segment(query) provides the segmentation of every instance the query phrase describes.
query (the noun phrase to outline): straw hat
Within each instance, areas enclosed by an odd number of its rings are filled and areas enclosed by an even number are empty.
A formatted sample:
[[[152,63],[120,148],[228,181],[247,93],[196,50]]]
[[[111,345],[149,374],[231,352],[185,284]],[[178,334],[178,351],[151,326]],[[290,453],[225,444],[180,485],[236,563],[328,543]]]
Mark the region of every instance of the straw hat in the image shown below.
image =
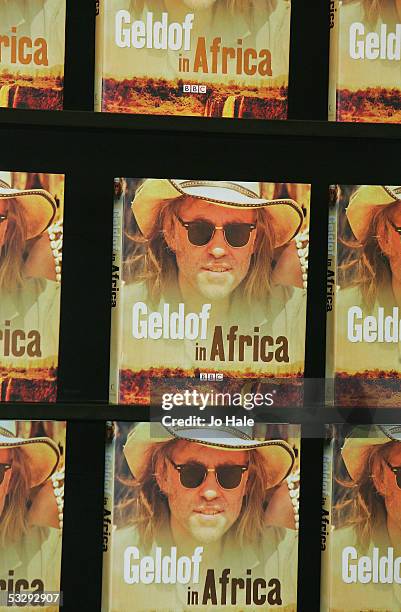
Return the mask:
[[[366,238],[371,220],[374,213],[381,207],[391,205],[401,200],[401,186],[387,186],[363,185],[350,197],[350,202],[346,210],[346,214],[355,237],[361,242]]]
[[[231,452],[256,449],[265,462],[269,481],[266,488],[272,487],[280,483],[291,471],[294,461],[294,453],[288,443],[282,440],[255,441],[252,437],[252,429],[247,427],[207,427],[207,434],[204,427],[165,427],[158,423],[138,423],[128,435],[124,449],[124,453],[129,467],[134,477],[140,470],[143,462],[146,458],[146,451],[154,444],[159,444],[174,439],[197,443],[212,448],[217,448]]]
[[[372,447],[395,441],[401,442],[401,425],[386,425],[374,426],[370,425],[368,426],[360,426],[353,429],[351,435],[347,437],[341,450],[343,459],[348,472],[353,481],[358,480],[366,465],[367,456]]]
[[[40,189],[20,190],[11,188],[4,180],[0,179],[0,200],[15,199],[18,204],[23,210],[27,228],[27,239],[36,237],[47,229],[53,220],[57,209],[55,200],[47,191]]]
[[[256,182],[222,181],[187,179],[147,179],[138,189],[132,204],[132,210],[140,230],[145,237],[149,237],[156,222],[160,209],[170,201],[184,195],[199,199],[217,205],[233,209],[253,209],[268,208],[272,226],[275,233],[275,247],[281,246],[291,240],[298,233],[303,221],[303,215],[301,207],[293,199],[266,199],[261,197],[260,190],[260,183]]]
[[[38,486],[47,480],[55,471],[59,462],[60,454],[56,444],[51,439],[46,437],[30,438],[20,438],[16,436],[16,422],[11,420],[0,421],[0,449],[15,448],[20,448],[26,456],[31,474],[31,487]]]

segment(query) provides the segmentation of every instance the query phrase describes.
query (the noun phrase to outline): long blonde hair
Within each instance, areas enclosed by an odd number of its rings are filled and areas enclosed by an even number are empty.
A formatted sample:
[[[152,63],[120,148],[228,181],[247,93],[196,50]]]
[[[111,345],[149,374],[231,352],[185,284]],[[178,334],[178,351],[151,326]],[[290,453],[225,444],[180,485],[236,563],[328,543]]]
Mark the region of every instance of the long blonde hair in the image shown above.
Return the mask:
[[[379,236],[387,240],[392,229],[388,219],[388,207],[384,207],[376,211],[372,216],[366,236],[365,240],[359,243],[350,244],[345,241],[346,246],[352,246],[353,252],[357,251],[357,256],[350,255],[347,261],[343,263],[340,269],[340,273],[343,281],[341,284],[359,287],[365,304],[370,309],[373,305],[381,289],[388,281],[392,274],[388,258],[381,248],[378,240]]]
[[[0,549],[11,543],[17,542],[26,532],[28,527],[28,502],[30,490],[31,476],[29,465],[24,452],[19,448],[13,448],[11,451],[12,473],[7,496],[0,522]]]
[[[170,511],[167,497],[161,490],[156,479],[156,474],[164,474],[167,469],[168,459],[172,457],[173,448],[181,441],[175,439],[161,443],[156,443],[148,448],[142,463],[143,467],[134,479],[122,481],[128,488],[126,496],[120,503],[118,508],[120,515],[124,517],[125,526],[130,523],[137,529],[141,545],[149,549],[159,534],[168,529],[170,518]],[[256,545],[260,543],[266,527],[264,518],[265,512],[266,489],[269,483],[269,478],[264,461],[255,449],[249,451],[249,469],[246,493],[244,497],[240,514],[231,529],[236,542],[241,546],[245,543]]]
[[[14,198],[9,200],[8,211],[8,223],[4,243],[0,248],[0,290],[4,290],[12,292],[22,285],[23,279],[24,249],[26,244],[27,232],[26,220],[20,206],[19,206]]]
[[[160,211],[150,238],[146,239],[139,233],[127,236],[135,245],[132,255],[125,261],[124,272],[124,279],[128,282],[132,281],[146,283],[150,300],[155,304],[159,302],[162,296],[169,292],[176,282],[177,278],[177,266],[175,254],[170,250],[165,239],[165,233],[174,231],[175,217],[180,207],[188,196],[182,196],[168,202]],[[256,300],[266,300],[271,290],[271,280],[272,262],[275,238],[268,211],[264,209],[256,209],[256,239],[247,276],[236,290],[241,290],[250,305]]]
[[[356,481],[337,480],[339,484],[343,487],[342,494],[334,508],[334,523],[337,528],[348,526],[354,527],[359,545],[365,549],[369,546],[375,528],[379,526],[381,521],[386,514],[386,510],[384,500],[377,490],[373,480],[373,474],[378,481],[383,480],[385,461],[394,445],[399,445],[399,442],[390,442],[385,444],[377,445],[371,447],[364,458],[363,469],[360,475]]]

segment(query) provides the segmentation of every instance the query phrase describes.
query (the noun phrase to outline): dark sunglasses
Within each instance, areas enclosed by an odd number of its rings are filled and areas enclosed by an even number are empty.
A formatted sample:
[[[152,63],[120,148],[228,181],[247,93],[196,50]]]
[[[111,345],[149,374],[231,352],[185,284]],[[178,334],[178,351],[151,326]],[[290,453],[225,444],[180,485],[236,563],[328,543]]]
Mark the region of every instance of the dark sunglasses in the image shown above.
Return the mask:
[[[391,225],[398,234],[399,234],[399,235],[401,239],[401,226],[396,226],[391,220],[390,218],[389,221]]]
[[[249,241],[251,233],[256,227],[256,224],[242,223],[230,223],[223,226],[216,226],[210,222],[201,220],[197,221],[186,222],[177,215],[177,217],[182,226],[187,230],[189,242],[195,246],[204,246],[212,240],[216,230],[223,230],[226,242],[232,247],[238,248],[245,246]]]
[[[209,472],[214,472],[218,485],[224,489],[233,489],[239,486],[241,482],[243,473],[248,470],[248,465],[222,465],[215,468],[207,468],[204,464],[193,462],[178,465],[170,459],[171,463],[179,473],[181,485],[187,488],[197,488],[205,481]]]
[[[3,482],[5,477],[6,472],[12,467],[11,464],[5,463],[0,463],[0,486]]]
[[[396,483],[399,489],[400,488],[401,490],[401,466],[393,466],[388,462],[386,461],[387,466],[389,467],[391,471],[395,474],[396,479]]]
[[[7,220],[8,216],[7,214],[0,214],[0,224]]]

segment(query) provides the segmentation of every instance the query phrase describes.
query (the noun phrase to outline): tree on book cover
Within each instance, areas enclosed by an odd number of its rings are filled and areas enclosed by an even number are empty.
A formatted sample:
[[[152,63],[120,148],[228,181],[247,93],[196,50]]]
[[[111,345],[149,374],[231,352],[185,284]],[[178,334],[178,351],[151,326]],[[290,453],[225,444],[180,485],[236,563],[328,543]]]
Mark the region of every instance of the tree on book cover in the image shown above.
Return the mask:
[[[179,0],[149,0],[137,2],[128,2],[124,0],[101,0],[99,8],[97,22],[96,78],[97,82],[96,110],[115,112],[168,115],[184,115],[268,119],[285,119],[287,115],[287,97],[290,35],[290,0]]]
[[[388,123],[401,123],[401,93],[400,76],[401,54],[401,0],[331,0],[330,5],[330,85],[329,116],[330,120]]]
[[[334,309],[328,311],[328,317],[334,324],[330,325],[332,338],[328,338],[328,364],[333,359],[333,370],[326,375],[333,377],[336,402],[342,405],[396,407],[401,405],[401,396],[399,388],[401,377],[401,189],[397,186],[362,185],[358,186],[338,186],[336,207],[337,211],[336,261],[330,257],[335,275],[334,284],[337,288]]]
[[[64,64],[65,44],[65,0],[3,0],[0,4],[0,107],[59,110],[63,108]]]
[[[0,172],[0,401],[56,401],[59,333],[61,273],[63,230],[62,221],[63,217],[64,175],[15,172]]]
[[[122,179],[118,180],[115,210],[112,297],[111,388],[113,402],[122,403],[148,403],[152,393],[163,381],[182,379],[191,386],[191,381],[213,380],[220,389],[232,390],[236,379],[285,379],[289,382],[303,376],[304,364],[306,291],[310,185],[188,179]]]
[[[102,612],[126,612],[134,602],[136,611],[174,612],[194,609],[244,611],[259,609],[273,609],[295,612],[297,585],[300,426],[259,424],[257,433],[249,427],[191,428],[165,428],[159,423],[114,423],[115,438],[107,443],[106,456],[103,587]]]
[[[401,607],[401,526],[399,507],[401,502],[401,425],[383,425],[343,426],[330,426],[331,433],[326,452],[326,467],[331,471],[326,476],[322,522],[322,566],[324,579],[321,591],[321,612],[358,612],[365,610],[376,612],[399,611]]]
[[[65,451],[66,445],[66,423],[50,421],[7,421],[0,421],[0,592],[2,596],[0,610],[5,611],[16,605],[31,612],[45,605],[50,612],[58,612],[60,603],[60,587],[64,494]]]

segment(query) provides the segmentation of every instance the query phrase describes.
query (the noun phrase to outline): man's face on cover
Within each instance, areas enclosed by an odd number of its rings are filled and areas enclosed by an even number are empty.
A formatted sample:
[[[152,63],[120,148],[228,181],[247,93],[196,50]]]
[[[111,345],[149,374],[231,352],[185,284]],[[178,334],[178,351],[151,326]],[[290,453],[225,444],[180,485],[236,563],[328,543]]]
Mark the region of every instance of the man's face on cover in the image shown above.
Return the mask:
[[[216,230],[211,240],[205,246],[195,246],[189,241],[187,229],[181,225],[179,221],[174,219],[174,235],[165,236],[169,246],[175,253],[178,269],[180,287],[183,292],[184,296],[191,292],[195,295],[200,293],[203,298],[213,302],[227,298],[239,285],[244,279],[248,273],[256,237],[256,230],[251,232],[248,243],[242,247],[233,247],[228,244],[222,230]],[[188,199],[180,206],[178,214],[184,222],[201,221],[206,221],[216,226],[221,227],[229,223],[256,223],[256,212],[252,210],[227,208],[200,200]]]
[[[392,225],[389,228],[388,234],[385,241],[379,239],[379,242],[382,249],[387,256],[391,267],[392,274],[401,284],[401,236]],[[388,212],[388,218],[396,227],[401,227],[401,203],[394,204],[396,205],[391,206]]]
[[[244,472],[239,486],[233,489],[223,489],[217,481],[215,472],[209,472],[201,485],[195,488],[185,488],[180,481],[180,474],[168,460],[167,471],[159,484],[167,497],[171,515],[170,520],[171,528],[175,538],[188,539],[188,536],[197,542],[205,544],[218,541],[232,526],[240,514],[246,489],[248,471]],[[249,460],[249,453],[245,451],[227,451],[216,448],[209,448],[197,443],[180,441],[174,446],[171,458],[176,465],[191,463],[201,463],[209,468],[230,464],[237,465],[247,465]]]
[[[381,482],[377,481],[375,486],[383,497],[387,512],[388,519],[394,524],[401,528],[401,515],[400,511],[401,505],[401,490],[398,486],[396,480],[396,474],[391,469],[385,462]],[[401,442],[393,445],[386,457],[387,462],[394,467],[401,467]]]
[[[5,502],[9,487],[9,484],[12,472],[12,468],[5,472],[3,481],[0,485],[0,519],[2,514],[4,507]],[[0,469],[2,464],[11,464],[11,453],[10,449],[0,449]]]

